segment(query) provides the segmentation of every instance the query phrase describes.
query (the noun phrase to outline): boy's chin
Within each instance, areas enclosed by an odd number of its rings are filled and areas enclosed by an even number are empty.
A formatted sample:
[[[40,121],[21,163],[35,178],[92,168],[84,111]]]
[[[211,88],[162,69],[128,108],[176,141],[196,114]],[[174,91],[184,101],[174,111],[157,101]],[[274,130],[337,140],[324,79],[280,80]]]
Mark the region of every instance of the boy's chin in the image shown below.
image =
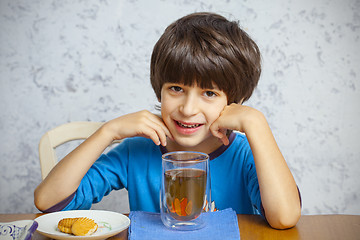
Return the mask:
[[[168,150],[175,151],[196,151],[197,148],[198,150],[199,145],[199,141],[195,141],[194,139],[178,138],[175,138],[174,141],[168,142]]]
[[[189,151],[208,152],[212,147],[208,144],[213,145],[207,141],[205,141],[210,139],[208,139],[200,138],[202,139],[195,138],[175,137],[174,141],[169,142],[167,147],[169,151]]]

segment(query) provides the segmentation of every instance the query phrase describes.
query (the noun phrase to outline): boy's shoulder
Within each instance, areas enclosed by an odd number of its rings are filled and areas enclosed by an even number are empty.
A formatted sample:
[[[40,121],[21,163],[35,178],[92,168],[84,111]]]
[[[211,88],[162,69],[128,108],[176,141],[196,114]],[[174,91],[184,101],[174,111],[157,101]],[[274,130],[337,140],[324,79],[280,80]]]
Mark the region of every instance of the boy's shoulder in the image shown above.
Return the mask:
[[[239,151],[247,149],[250,150],[250,145],[247,138],[245,134],[237,131],[233,131],[233,138],[231,146]]]
[[[152,142],[152,143],[154,142],[150,139],[145,137],[141,137],[137,136],[138,137],[131,137],[123,139],[123,141],[122,142],[130,144],[128,143],[141,143],[148,144]]]
[[[159,148],[160,147],[155,144],[154,144],[152,140],[144,137],[130,137],[132,138],[127,138],[122,141],[113,147],[105,154],[114,158],[128,157],[132,156],[132,157],[151,153],[152,152],[160,152]]]
[[[138,151],[140,152],[147,151],[159,148],[159,146],[154,143],[151,139],[143,137],[132,137],[128,138],[125,138],[116,148],[119,150],[123,150],[128,149],[126,150],[134,152]]]
[[[233,131],[234,135],[234,140],[239,141],[245,141],[243,140],[247,141],[246,135],[244,133],[237,131]]]
[[[150,147],[158,146],[151,140],[151,139],[143,137],[131,137],[130,138],[126,138],[120,143],[120,147],[121,146],[134,148],[132,147],[139,147],[143,148],[147,146]]]

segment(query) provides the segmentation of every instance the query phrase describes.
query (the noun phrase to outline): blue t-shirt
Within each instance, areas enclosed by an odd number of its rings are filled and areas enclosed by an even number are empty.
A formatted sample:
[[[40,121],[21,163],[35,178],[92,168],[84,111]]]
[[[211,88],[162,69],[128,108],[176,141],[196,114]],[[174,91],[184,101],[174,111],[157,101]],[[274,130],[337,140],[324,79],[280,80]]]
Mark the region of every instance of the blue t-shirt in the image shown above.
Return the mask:
[[[80,185],[75,193],[63,202],[63,210],[80,209],[89,209],[93,203],[99,202],[102,198],[113,190],[124,188],[128,190],[130,209],[132,211],[141,210],[139,211],[160,212],[159,198],[160,184],[161,178],[162,154],[166,152],[166,148],[154,144],[152,140],[140,137],[126,138],[123,142],[107,153],[102,155],[93,165],[82,180]],[[209,154],[210,158],[211,188],[211,199],[217,210],[228,208],[232,208],[239,214],[259,214],[261,207],[261,202],[259,186],[253,156],[248,142],[244,134],[232,132],[229,137],[230,143],[228,146],[222,146],[214,152]]]

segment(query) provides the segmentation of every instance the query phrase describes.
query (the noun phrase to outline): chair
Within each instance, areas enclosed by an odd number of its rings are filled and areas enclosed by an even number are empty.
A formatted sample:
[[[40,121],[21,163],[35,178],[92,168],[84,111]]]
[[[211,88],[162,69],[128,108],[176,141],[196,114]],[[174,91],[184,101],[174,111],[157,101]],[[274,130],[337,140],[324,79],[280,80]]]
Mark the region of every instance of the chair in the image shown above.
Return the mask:
[[[101,122],[71,122],[56,127],[45,133],[42,137],[39,144],[39,156],[41,169],[42,179],[44,179],[48,175],[51,170],[58,162],[55,150],[55,148],[67,142],[75,140],[82,140],[87,138],[95,132],[99,128],[105,123]]]
[[[44,179],[49,173],[53,167],[57,164],[58,160],[56,154],[55,148],[65,143],[75,140],[83,140],[87,138],[91,135],[105,123],[102,122],[71,122],[56,127],[50,130],[43,135],[40,141],[39,146],[39,155],[41,170],[42,179]],[[91,209],[106,210],[128,213],[130,211],[128,198],[128,194],[126,189],[122,189],[116,192],[119,192],[105,198],[95,206]],[[115,140],[112,144],[121,142],[121,140]]]

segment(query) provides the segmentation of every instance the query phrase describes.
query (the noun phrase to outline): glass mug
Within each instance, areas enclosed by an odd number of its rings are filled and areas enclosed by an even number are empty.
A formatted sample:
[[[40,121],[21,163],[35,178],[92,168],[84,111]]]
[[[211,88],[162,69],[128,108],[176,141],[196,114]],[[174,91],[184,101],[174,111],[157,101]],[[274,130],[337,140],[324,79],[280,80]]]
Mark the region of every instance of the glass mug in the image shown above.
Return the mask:
[[[205,153],[186,151],[181,151],[177,152],[170,152],[162,155],[162,176],[160,194],[160,207],[161,219],[165,226],[178,230],[192,230],[199,229],[205,226],[205,222],[201,214],[211,201],[210,171],[209,170],[209,156]]]

